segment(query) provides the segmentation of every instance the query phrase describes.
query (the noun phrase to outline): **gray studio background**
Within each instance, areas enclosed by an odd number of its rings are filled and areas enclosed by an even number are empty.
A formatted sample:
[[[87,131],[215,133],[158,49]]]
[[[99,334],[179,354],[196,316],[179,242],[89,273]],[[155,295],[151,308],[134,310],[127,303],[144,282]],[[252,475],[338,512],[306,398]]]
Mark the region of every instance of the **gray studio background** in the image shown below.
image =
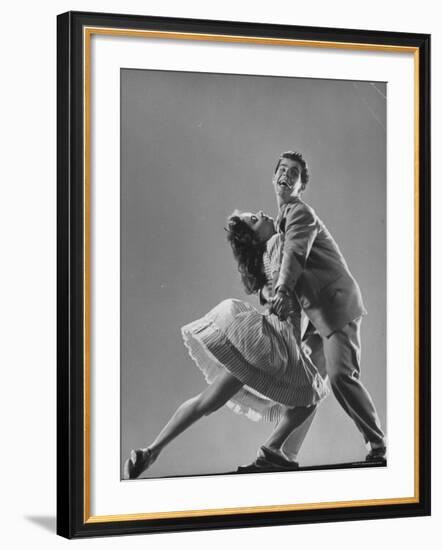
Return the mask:
[[[246,297],[223,228],[226,217],[234,209],[263,210],[276,216],[276,204],[271,183],[273,171],[279,152],[291,149],[302,151],[310,166],[311,180],[303,199],[312,205],[333,234],[360,285],[368,312],[362,324],[362,379],[374,399],[384,428],[386,424],[386,100],[386,84],[377,83],[135,70],[121,70],[121,463],[133,447],[147,447],[180,403],[205,388],[204,378],[188,355],[181,338],[180,327],[199,317],[224,298],[233,297],[257,302],[256,297]],[[272,429],[272,424],[251,421],[224,408],[199,422],[170,445],[144,477],[217,473],[231,470],[254,459],[256,451]],[[363,459],[366,453],[360,434],[331,395],[321,406],[299,456],[302,465],[327,464]]]

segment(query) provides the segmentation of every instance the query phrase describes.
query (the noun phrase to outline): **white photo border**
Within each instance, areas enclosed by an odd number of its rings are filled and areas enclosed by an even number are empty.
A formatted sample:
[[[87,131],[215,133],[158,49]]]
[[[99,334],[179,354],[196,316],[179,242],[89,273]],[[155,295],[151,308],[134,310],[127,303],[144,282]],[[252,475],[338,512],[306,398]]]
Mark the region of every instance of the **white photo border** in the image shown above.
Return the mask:
[[[342,49],[335,44],[283,40],[220,36],[219,42],[214,36],[85,27],[84,31],[85,103],[85,288],[85,477],[85,520],[93,522],[254,512],[330,508],[413,502],[418,501],[418,366],[418,312],[414,302],[418,285],[416,264],[418,253],[415,237],[418,225],[418,197],[416,193],[416,147],[418,91],[417,83],[418,59],[414,48],[362,45],[346,45]],[[388,82],[387,192],[388,324],[388,468],[382,468],[233,476],[226,476],[121,482],[119,460],[120,399],[119,394],[119,268],[119,150],[119,74],[122,67],[238,74],[259,74]],[[297,495],[293,495],[291,479],[296,479]],[[297,63],[284,63],[289,58]]]

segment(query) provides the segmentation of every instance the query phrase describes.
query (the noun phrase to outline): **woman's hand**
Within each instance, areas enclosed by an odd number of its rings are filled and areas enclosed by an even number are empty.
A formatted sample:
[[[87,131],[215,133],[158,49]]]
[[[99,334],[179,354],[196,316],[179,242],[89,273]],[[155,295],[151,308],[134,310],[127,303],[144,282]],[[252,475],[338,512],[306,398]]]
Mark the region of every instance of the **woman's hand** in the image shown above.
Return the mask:
[[[270,304],[272,301],[272,297],[270,293],[269,288],[266,286],[265,286],[261,288],[260,292],[260,296],[261,304],[268,303],[266,304]]]
[[[293,304],[292,299],[288,293],[279,288],[274,298],[272,299],[269,310],[271,314],[272,313],[276,314],[281,321],[285,321],[293,312]]]

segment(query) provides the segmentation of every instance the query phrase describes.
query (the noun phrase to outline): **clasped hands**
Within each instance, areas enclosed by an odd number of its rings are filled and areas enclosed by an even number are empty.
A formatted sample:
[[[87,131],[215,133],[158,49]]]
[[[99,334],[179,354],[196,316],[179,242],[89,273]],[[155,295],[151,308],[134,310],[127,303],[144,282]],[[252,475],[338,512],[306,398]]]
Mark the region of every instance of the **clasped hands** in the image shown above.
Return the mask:
[[[290,295],[285,289],[279,288],[274,297],[269,301],[270,303],[269,312],[274,314],[278,316],[281,321],[285,321],[293,312],[293,301]]]

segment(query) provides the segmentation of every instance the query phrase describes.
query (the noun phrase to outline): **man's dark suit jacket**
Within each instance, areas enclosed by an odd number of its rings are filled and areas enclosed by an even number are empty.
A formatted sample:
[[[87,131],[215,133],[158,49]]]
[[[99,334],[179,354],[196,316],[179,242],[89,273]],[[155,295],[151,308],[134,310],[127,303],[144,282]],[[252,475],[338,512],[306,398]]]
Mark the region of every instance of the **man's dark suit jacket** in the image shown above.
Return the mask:
[[[321,336],[327,337],[353,320],[366,313],[360,289],[336,243],[323,223],[318,217],[313,209],[298,197],[294,197],[280,208],[276,224],[283,238],[281,265],[275,288],[278,289],[282,284],[289,291],[295,293],[304,311]]]

